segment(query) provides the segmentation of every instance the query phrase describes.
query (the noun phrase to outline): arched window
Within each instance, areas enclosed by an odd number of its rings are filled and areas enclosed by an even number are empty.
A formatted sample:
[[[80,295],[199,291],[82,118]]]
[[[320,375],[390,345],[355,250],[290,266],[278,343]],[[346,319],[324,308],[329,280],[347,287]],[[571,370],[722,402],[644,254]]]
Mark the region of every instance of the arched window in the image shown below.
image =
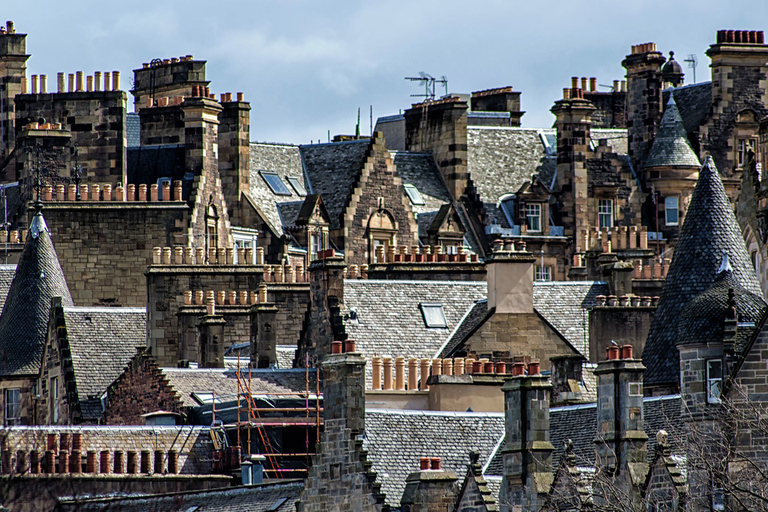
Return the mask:
[[[219,219],[217,210],[214,204],[210,203],[209,204],[206,210],[205,221],[205,243],[206,255],[208,255],[211,248],[218,248],[218,229]]]
[[[396,223],[392,215],[386,210],[382,208],[374,212],[370,217],[368,223],[369,253],[368,259],[370,263],[385,262],[386,254],[389,247],[396,245]],[[382,250],[385,258],[381,258]]]

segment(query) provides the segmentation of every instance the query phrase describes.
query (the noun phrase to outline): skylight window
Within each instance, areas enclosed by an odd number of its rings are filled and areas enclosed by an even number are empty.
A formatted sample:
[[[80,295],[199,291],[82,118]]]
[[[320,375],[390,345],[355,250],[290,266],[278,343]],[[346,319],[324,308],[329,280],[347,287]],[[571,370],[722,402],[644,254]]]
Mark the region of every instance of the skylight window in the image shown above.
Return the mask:
[[[425,205],[425,202],[417,188],[413,185],[409,184],[404,184],[405,191],[413,205]]]
[[[303,184],[298,178],[286,176],[286,179],[290,184],[298,196],[305,197],[307,194],[306,190]]]
[[[264,171],[260,171],[260,174],[265,181],[268,185],[274,194],[279,195],[288,196],[292,195],[290,191],[283,182],[280,178],[277,173],[273,172]]]
[[[426,327],[431,328],[447,328],[447,322],[442,305],[439,303],[421,303],[420,305]]]

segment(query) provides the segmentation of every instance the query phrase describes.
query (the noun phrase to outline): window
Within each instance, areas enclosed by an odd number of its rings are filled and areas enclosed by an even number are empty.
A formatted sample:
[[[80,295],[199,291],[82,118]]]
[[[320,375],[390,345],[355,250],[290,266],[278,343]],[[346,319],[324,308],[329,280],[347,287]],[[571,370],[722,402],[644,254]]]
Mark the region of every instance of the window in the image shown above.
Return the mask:
[[[281,195],[288,196],[292,195],[290,191],[283,182],[278,175],[274,172],[260,171],[260,174],[270,188],[273,193],[277,195]]]
[[[424,205],[425,202],[417,188],[413,185],[409,184],[404,184],[404,189],[410,200],[413,205]]]
[[[206,210],[205,223],[205,239],[206,259],[211,248],[218,248],[218,217],[216,207],[212,204],[210,204]]]
[[[527,229],[535,232],[541,231],[541,204],[526,204],[525,208]]]
[[[724,490],[719,487],[714,487],[712,491],[712,506],[711,510],[716,511],[725,511],[725,497]]]
[[[172,185],[172,179],[168,177],[162,177],[157,180],[158,190],[158,199],[162,201],[170,201],[172,198],[172,196],[167,198],[163,197],[163,188],[165,183],[167,183],[170,188]],[[172,190],[171,188],[168,189]]]
[[[59,419],[59,396],[58,377],[52,377],[50,380],[50,388],[49,392],[50,406],[50,411],[51,423],[56,424]]]
[[[737,162],[739,169],[745,165],[749,162],[748,156],[750,152],[755,152],[755,139],[738,139],[737,144]]]
[[[545,266],[535,265],[535,281],[552,281],[551,272],[551,266]]]
[[[232,232],[235,248],[238,249],[253,249],[253,254],[251,264],[256,264],[256,251],[258,236],[258,230],[239,227],[233,227]],[[238,252],[236,249],[234,253],[234,264],[240,264]]]
[[[509,226],[515,226],[515,217],[514,212],[516,195],[508,195],[510,196],[503,197],[500,201],[500,206],[508,222]]]
[[[665,198],[665,224],[668,226],[677,226],[679,221],[678,198],[677,196],[669,196]]]
[[[599,227],[602,228],[606,227],[611,229],[613,226],[613,201],[609,199],[599,199],[598,206],[598,215]]]
[[[20,424],[20,415],[21,411],[20,402],[20,388],[5,389],[5,425],[8,426]]]
[[[373,239],[373,263],[386,263],[386,258],[387,244],[386,240],[378,239]],[[384,256],[380,262],[379,253],[379,247],[382,247],[384,251]]]
[[[443,309],[442,304],[436,303],[422,303],[420,305],[426,327],[431,328],[447,328],[447,323]]]
[[[305,197],[307,194],[306,190],[302,182],[298,178],[286,176],[286,179],[290,184],[298,196]]]
[[[316,261],[318,252],[322,250],[322,232],[315,232],[310,233],[310,248],[309,246],[310,254],[310,261]]]
[[[722,361],[717,359],[706,361],[707,367],[707,403],[720,403],[720,397],[722,386]]]

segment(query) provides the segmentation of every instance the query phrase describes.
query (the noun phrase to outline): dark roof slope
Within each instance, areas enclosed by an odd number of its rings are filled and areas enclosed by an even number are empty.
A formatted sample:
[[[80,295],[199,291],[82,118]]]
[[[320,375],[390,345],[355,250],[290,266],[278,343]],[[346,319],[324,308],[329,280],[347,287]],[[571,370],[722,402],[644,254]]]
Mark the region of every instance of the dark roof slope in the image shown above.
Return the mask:
[[[356,184],[364,163],[367,151],[370,145],[370,139],[353,141],[299,146],[309,179],[312,185],[313,193],[321,195],[330,217],[331,229],[338,229],[341,224],[341,217]]]
[[[0,311],[4,307],[8,293],[16,271],[16,264],[0,264]]]
[[[141,130],[140,116],[138,112],[130,112],[126,114],[126,132],[127,146],[128,148],[140,146],[141,142],[140,134]]]
[[[65,307],[64,312],[68,339],[79,399],[100,398],[109,386],[123,371],[130,360],[136,353],[137,348],[146,346],[146,308],[74,307]]]
[[[398,152],[392,151],[391,153],[399,176],[404,184],[411,184],[418,190],[425,204],[421,205],[412,204],[412,209],[420,218],[422,214],[439,210],[442,206],[451,202],[450,195],[445,186],[442,177],[431,153],[422,153]]]
[[[405,487],[406,478],[411,473],[419,470],[419,457],[441,457],[441,469],[452,470],[458,475],[465,475],[469,450],[479,450],[481,461],[487,460],[504,432],[504,415],[500,413],[482,413],[382,410],[367,410],[365,417],[366,425],[364,446],[369,452],[368,460],[373,461],[373,470],[377,472],[377,482],[381,483],[388,505],[398,506]]]
[[[671,95],[649,154],[643,167],[681,166],[700,167],[700,161],[689,144],[685,128],[677,106],[674,99],[674,94]]]
[[[51,298],[57,296],[62,297],[63,306],[73,306],[72,298],[42,214],[38,213],[33,218],[25,247],[22,253],[0,317],[0,375],[36,375],[39,371],[48,325]]]
[[[680,87],[663,91],[663,101],[668,101],[669,95],[673,93],[687,134],[691,134],[697,130],[710,112],[712,104],[712,86],[711,82],[704,82]]]
[[[125,512],[191,512],[293,512],[304,486],[302,481],[284,480],[277,483],[199,491],[194,491],[164,494],[104,497],[90,499],[78,498],[63,498],[54,510],[58,512],[90,512],[119,510]]]
[[[733,278],[742,288],[758,296],[762,294],[736,219],[713,160],[708,156],[700,171],[669,271],[663,288],[658,307],[652,322],[643,355],[643,363],[646,367],[644,380],[646,385],[676,384],[679,380],[679,355],[675,345],[680,314],[687,303],[710,286],[718,273],[723,253],[727,251],[733,270]]]

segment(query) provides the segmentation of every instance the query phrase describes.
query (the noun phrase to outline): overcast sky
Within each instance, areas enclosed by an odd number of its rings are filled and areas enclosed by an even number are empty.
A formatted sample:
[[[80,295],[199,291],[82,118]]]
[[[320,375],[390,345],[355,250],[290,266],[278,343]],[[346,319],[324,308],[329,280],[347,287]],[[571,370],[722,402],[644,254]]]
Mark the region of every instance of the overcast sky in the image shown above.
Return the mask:
[[[699,0],[695,1],[622,0],[581,2],[545,0],[525,1],[377,1],[373,2],[265,1],[132,0],[128,2],[70,0],[8,2],[0,10],[0,15],[15,22],[17,33],[27,33],[28,74],[48,74],[50,88],[55,86],[56,72],[121,70],[123,90],[131,89],[132,70],[155,58],[167,58],[190,54],[208,61],[207,74],[213,93],[242,91],[251,103],[251,140],[300,143],[327,139],[327,134],[354,133],[358,107],[362,109],[361,134],[369,133],[369,109],[372,104],[374,118],[397,113],[417,100],[408,96],[421,92],[417,85],[403,79],[423,71],[436,77],[447,76],[449,92],[467,92],[510,85],[522,93],[523,127],[551,127],[554,118],[548,111],[574,76],[596,76],[602,85],[624,77],[621,62],[633,44],[656,42],[665,56],[671,49],[686,71],[685,84],[692,83],[693,73],[683,61],[690,53],[698,56],[697,81],[709,80],[709,60],[704,53],[720,29],[768,30],[768,1]]]

